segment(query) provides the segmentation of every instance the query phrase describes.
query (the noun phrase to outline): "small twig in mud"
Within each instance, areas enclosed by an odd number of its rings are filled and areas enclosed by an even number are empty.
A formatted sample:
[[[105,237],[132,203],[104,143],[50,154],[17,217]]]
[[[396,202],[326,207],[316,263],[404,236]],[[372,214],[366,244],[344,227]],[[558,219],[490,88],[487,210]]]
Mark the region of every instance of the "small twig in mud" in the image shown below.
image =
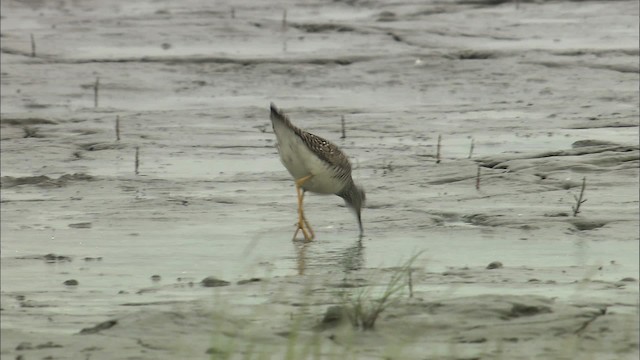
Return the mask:
[[[342,132],[341,139],[345,139],[346,137],[345,121],[344,116],[341,116],[341,128]]]
[[[438,135],[437,148],[436,158],[436,162],[438,165],[441,161],[441,144],[442,136],[440,135]]]
[[[575,201],[576,199],[576,205],[572,205],[573,215],[575,218],[579,212],[580,214],[580,208],[581,204],[582,204],[588,200],[586,199],[583,200],[583,197],[586,185],[586,177],[583,177],[583,180],[581,190],[579,196],[574,196]]]
[[[139,158],[139,146],[136,146],[135,157],[135,174],[138,175],[139,173],[139,163],[140,165]]]
[[[287,11],[286,8],[283,12],[282,26],[283,38],[282,50],[283,52],[287,52],[287,38],[286,34],[287,28]]]
[[[476,190],[480,190],[480,181],[481,171],[481,167],[479,164],[477,168],[476,185]]]
[[[601,308],[600,313],[594,314],[594,316],[588,320],[587,320],[575,331],[574,332],[576,335],[581,336],[583,331],[594,321],[599,317],[605,315],[606,315],[607,309],[606,307],[602,309]]]
[[[231,12],[230,10],[231,18],[234,19],[235,19],[235,8],[233,7],[231,7]]]
[[[31,44],[31,57],[35,57],[36,55],[36,46],[34,37],[33,33],[30,34]]]
[[[96,77],[96,80],[94,86],[94,107],[97,108],[98,106],[98,101],[99,83],[99,77]]]
[[[474,138],[471,138],[471,142],[470,147],[468,158],[471,159],[472,157],[473,152],[474,148]]]
[[[115,124],[116,138],[117,141],[120,141],[120,119],[119,115],[117,115]]]
[[[286,31],[287,29],[287,11],[286,8],[283,12],[282,25],[282,31]]]

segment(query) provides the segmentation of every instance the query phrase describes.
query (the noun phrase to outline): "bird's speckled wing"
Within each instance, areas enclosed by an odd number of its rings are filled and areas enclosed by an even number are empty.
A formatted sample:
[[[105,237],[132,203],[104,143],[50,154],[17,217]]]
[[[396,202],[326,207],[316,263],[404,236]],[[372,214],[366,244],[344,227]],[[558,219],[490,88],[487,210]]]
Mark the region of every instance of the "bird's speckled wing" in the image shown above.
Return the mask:
[[[336,145],[323,138],[300,129],[293,125],[287,116],[272,103],[271,106],[271,117],[272,121],[282,121],[288,127],[292,129],[296,135],[300,137],[305,144],[325,162],[340,169],[342,174],[346,176],[350,176],[351,170],[351,166],[347,157]]]

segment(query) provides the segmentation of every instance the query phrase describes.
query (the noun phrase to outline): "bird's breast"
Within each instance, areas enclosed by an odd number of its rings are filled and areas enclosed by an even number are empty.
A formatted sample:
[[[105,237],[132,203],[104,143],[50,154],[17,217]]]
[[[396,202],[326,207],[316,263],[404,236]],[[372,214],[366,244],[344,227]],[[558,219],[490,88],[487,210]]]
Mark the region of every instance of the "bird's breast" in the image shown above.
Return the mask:
[[[278,142],[278,151],[280,155],[282,163],[294,179],[299,179],[309,175],[313,176],[302,185],[304,189],[312,192],[324,194],[334,194],[340,192],[345,184],[344,179],[341,178],[338,170],[323,160],[314,153],[294,131],[283,125],[279,126],[274,125],[274,129]]]

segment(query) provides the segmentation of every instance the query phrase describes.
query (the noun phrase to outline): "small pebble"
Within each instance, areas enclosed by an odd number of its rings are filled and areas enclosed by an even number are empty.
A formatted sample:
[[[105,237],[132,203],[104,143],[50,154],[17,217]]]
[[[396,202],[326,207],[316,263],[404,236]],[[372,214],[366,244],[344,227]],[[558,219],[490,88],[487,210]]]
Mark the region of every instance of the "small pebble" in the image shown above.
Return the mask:
[[[71,280],[65,280],[63,284],[67,286],[76,286],[80,283],[78,281],[74,279],[69,279]]]
[[[51,253],[49,254],[47,254],[42,257],[44,260],[50,263],[57,262],[62,262],[71,261],[71,258],[67,256],[60,255],[56,255]]]
[[[252,279],[241,280],[237,282],[237,285],[243,285],[249,283],[262,281],[261,280],[260,278],[250,278]]]
[[[219,354],[224,355],[228,354],[225,351],[218,349],[214,347],[211,347],[207,349],[205,353],[208,354]]]
[[[151,276],[151,280],[154,282],[159,282],[161,280],[161,276],[156,274]]]
[[[503,267],[503,265],[502,263],[498,261],[493,261],[495,262],[492,262],[488,265],[487,265],[486,269],[499,269]]]
[[[230,284],[230,282],[222,280],[212,276],[209,276],[201,281],[201,285],[205,287],[215,287],[226,286]]]
[[[63,346],[59,344],[56,344],[51,341],[48,341],[48,342],[35,346],[35,349],[39,349],[56,348],[62,348]]]
[[[327,309],[321,322],[324,325],[335,326],[339,324],[348,319],[347,312],[344,306],[340,306],[334,305],[336,306],[331,306]]]
[[[16,350],[29,350],[33,348],[31,344],[32,343],[26,342],[21,342],[21,343],[17,345]]]

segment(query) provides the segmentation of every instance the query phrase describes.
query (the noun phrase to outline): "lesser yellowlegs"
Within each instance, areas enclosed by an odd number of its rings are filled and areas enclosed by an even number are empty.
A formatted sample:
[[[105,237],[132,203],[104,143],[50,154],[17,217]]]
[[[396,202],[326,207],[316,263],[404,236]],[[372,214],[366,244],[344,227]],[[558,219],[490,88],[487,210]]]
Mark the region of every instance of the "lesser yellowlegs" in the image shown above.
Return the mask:
[[[312,241],[315,235],[304,215],[303,206],[303,199],[306,191],[322,194],[335,194],[344,199],[347,206],[351,208],[356,214],[361,237],[363,233],[361,217],[361,211],[365,201],[365,191],[354,183],[351,174],[351,166],[348,158],[337,146],[325,139],[300,129],[291,123],[288,117],[271,102],[271,120],[278,144],[278,150],[282,162],[294,179],[298,198],[298,223],[293,238],[301,231],[306,241]]]

